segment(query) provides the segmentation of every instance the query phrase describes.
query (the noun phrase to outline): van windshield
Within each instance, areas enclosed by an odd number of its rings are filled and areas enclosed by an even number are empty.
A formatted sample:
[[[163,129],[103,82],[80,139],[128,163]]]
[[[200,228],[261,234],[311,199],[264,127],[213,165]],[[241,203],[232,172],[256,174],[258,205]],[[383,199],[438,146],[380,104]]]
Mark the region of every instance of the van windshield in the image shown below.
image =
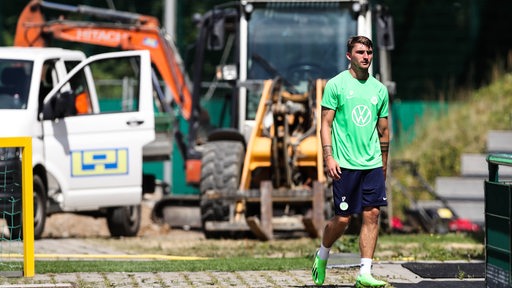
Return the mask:
[[[26,109],[27,107],[28,96],[30,85],[33,62],[20,60],[0,59],[0,109]]]

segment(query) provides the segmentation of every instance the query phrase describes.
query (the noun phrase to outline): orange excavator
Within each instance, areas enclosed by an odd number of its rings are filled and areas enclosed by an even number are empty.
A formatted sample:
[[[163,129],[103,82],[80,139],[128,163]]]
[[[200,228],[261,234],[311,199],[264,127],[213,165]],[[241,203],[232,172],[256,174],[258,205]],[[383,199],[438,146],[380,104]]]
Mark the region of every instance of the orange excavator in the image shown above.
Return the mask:
[[[37,47],[47,47],[52,39],[64,41],[82,43],[115,48],[123,50],[149,50],[153,64],[168,88],[178,109],[185,120],[194,123],[198,113],[193,113],[194,108],[192,90],[184,68],[182,59],[170,36],[163,31],[157,18],[140,14],[82,5],[75,6],[38,0],[32,0],[25,7],[18,20],[14,42],[14,46]],[[192,148],[187,150],[181,135],[175,139],[181,142],[178,146],[185,161],[187,173],[187,183],[198,183],[200,178],[200,159]],[[45,20],[43,10],[53,10],[100,19],[100,21],[83,21],[67,19],[62,15],[56,20]],[[167,113],[171,113],[171,105],[162,92],[156,90],[163,110]],[[154,88],[159,89],[158,76],[154,72]],[[196,137],[192,132],[190,137]]]

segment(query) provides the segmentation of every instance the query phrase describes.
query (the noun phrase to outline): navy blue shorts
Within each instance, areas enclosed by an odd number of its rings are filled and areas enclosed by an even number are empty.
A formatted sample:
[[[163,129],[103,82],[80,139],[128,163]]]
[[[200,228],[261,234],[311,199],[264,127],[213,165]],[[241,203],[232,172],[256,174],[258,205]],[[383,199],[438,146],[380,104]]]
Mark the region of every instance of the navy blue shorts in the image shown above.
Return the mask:
[[[374,207],[387,206],[387,200],[384,175],[382,167],[368,170],[352,170],[342,168],[342,172],[341,179],[333,181],[333,189],[334,209],[336,215],[346,216],[361,213],[364,207]]]

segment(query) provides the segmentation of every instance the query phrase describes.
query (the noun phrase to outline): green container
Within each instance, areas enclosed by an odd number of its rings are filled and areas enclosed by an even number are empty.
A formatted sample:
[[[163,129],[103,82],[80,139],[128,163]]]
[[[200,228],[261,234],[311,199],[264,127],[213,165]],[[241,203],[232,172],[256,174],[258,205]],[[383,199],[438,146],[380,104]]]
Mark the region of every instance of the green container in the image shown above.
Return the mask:
[[[486,268],[485,277],[486,283],[486,287],[498,288],[507,287],[512,287],[512,241],[511,237],[512,225],[512,183],[508,181],[500,181],[499,176],[499,165],[512,166],[512,154],[492,154],[487,157],[489,172],[489,179],[485,181],[485,230]]]

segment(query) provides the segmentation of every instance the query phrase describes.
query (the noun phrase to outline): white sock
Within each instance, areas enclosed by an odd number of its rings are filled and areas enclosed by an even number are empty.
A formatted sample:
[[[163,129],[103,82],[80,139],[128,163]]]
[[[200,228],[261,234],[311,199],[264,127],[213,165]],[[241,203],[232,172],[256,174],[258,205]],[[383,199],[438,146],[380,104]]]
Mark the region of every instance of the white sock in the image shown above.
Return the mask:
[[[371,273],[372,261],[372,259],[370,258],[361,258],[361,261],[360,274]]]
[[[327,260],[329,257],[330,248],[327,248],[322,245],[321,245],[317,255],[322,260]]]

